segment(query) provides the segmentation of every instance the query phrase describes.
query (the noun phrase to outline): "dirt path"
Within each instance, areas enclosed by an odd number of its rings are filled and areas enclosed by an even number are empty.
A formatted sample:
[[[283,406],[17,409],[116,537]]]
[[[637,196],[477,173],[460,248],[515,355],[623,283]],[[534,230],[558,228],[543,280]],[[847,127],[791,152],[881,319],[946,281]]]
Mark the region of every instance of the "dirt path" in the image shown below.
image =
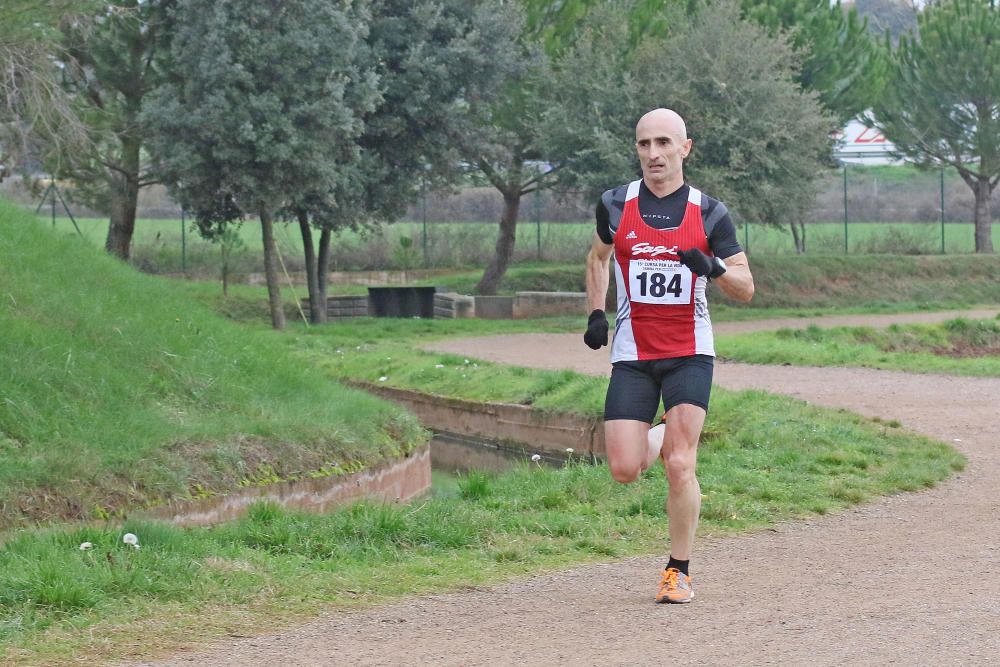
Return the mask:
[[[221,643],[202,653],[179,656],[156,665],[532,665],[657,665],[671,662],[698,665],[1000,665],[1000,379],[929,376],[862,369],[780,367],[719,364],[715,382],[729,389],[758,388],[788,394],[814,403],[900,421],[908,428],[952,443],[969,457],[968,469],[931,491],[890,497],[841,513],[738,537],[701,539],[692,564],[698,600],[684,608],[651,603],[663,558],[637,558],[525,579],[483,590],[419,598],[358,613],[334,614],[281,633]],[[434,349],[513,364],[576,370],[605,376],[608,370],[607,351],[588,353],[577,335],[527,335],[440,343]],[[717,326],[721,334],[759,322]],[[937,314],[916,314],[918,321],[947,319]],[[854,317],[839,324],[866,324],[873,319]],[[790,320],[787,326],[808,326],[810,320]]]

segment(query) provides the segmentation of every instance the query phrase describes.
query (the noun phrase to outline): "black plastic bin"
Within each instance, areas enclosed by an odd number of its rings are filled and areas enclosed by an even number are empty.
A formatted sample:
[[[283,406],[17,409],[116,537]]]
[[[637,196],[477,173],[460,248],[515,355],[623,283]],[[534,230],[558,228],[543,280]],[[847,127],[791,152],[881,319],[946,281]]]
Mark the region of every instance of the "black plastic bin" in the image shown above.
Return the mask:
[[[376,317],[411,317],[434,318],[434,295],[437,287],[390,286],[392,287],[368,287],[371,314]]]

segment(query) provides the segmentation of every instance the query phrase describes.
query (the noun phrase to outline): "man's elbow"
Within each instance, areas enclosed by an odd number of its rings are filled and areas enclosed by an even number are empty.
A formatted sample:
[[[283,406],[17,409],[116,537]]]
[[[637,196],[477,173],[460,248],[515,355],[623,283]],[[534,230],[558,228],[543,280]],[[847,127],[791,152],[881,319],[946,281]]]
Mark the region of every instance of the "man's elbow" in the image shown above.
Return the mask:
[[[727,297],[739,302],[746,303],[750,302],[754,294],[755,290],[754,283],[751,281],[745,284],[734,285],[730,284],[729,289],[723,289]]]

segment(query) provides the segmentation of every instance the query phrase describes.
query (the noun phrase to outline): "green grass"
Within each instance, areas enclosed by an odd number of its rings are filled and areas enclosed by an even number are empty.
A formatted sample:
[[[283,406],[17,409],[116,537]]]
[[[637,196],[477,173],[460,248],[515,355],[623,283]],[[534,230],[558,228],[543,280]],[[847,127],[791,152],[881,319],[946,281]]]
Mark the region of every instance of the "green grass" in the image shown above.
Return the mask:
[[[942,229],[939,222],[849,222],[846,228],[842,221],[809,222],[806,227],[806,248],[809,255],[823,255],[844,256],[846,239],[847,256],[878,254],[917,255],[942,255]],[[749,230],[740,227],[737,238],[753,254],[782,254],[795,252],[793,240],[787,228],[751,226]],[[974,226],[970,223],[949,223],[944,224],[944,254],[966,254],[974,252]],[[994,247],[1000,240],[1000,230],[993,228]]]
[[[308,364],[325,370],[338,379],[378,383],[474,401],[518,403],[549,411],[558,411],[592,417],[601,414],[607,379],[582,375],[569,371],[546,371],[500,365],[454,355],[426,352],[414,349],[414,343],[450,336],[470,336],[539,331],[574,332],[581,327],[577,318],[564,317],[533,321],[459,320],[423,320],[399,319],[386,322],[376,319],[359,319],[343,326],[316,327],[301,335],[297,346]]]
[[[531,405],[542,410],[573,413],[588,417],[600,416],[606,380],[565,371],[544,371],[502,365],[450,354],[413,350],[413,343],[451,336],[481,336],[536,331],[578,333],[579,318],[564,317],[533,321],[359,319],[303,332],[295,346],[311,365],[325,370],[338,379],[374,383],[476,401],[504,402]],[[716,345],[722,358],[753,363],[870,367],[976,376],[1000,376],[1000,325],[995,321],[978,322],[959,319],[936,325],[893,325],[884,330],[862,327],[787,329],[721,337]]]
[[[719,351],[725,358],[752,363],[827,366],[858,366],[924,373],[939,373],[967,376],[1000,376],[1000,320],[983,321],[956,319],[941,324],[925,325],[892,325],[885,329],[866,327],[821,328],[814,325],[802,330],[782,329],[775,331],[723,337],[719,344]]]
[[[0,288],[0,447],[0,527],[26,522],[109,516],[132,507],[198,494],[221,492],[257,481],[260,476],[286,478],[336,462],[369,463],[425,442],[428,436],[413,416],[394,410],[388,403],[330,381],[327,376],[301,364],[285,349],[284,338],[263,327],[230,324],[174,288],[175,283],[141,274],[76,239],[51,234],[30,217],[0,204],[0,265],[4,276]]]
[[[128,522],[120,527],[81,527],[26,533],[7,541],[0,553],[0,638],[14,663],[49,665],[89,658],[123,657],[138,640],[144,657],[179,644],[250,630],[267,618],[269,627],[324,609],[355,607],[430,591],[453,590],[571,564],[664,551],[666,484],[658,466],[633,485],[614,484],[605,468],[573,460],[564,469],[550,469],[526,462],[504,474],[473,473],[458,476],[445,492],[407,506],[361,504],[320,516],[292,512],[267,504],[255,506],[247,518],[215,528],[183,529],[156,523]],[[901,431],[894,426],[761,393],[719,391],[705,431],[699,465],[703,499],[701,534],[717,534],[758,528],[783,520],[830,512],[882,494],[926,488],[963,466],[963,458],[945,445]],[[139,536],[140,552],[121,542],[126,530]],[[83,541],[94,544],[88,552],[78,549]]]

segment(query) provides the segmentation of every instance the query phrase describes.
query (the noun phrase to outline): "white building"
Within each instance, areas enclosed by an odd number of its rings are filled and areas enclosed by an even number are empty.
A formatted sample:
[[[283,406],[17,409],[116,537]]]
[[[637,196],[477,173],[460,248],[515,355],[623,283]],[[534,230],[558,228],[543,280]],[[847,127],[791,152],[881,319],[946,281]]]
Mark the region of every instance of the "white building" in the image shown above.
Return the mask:
[[[833,154],[834,158],[840,161],[853,164],[878,165],[900,164],[904,161],[892,157],[894,146],[879,130],[867,127],[863,122],[855,119],[850,121],[843,129],[835,134],[836,143]]]

